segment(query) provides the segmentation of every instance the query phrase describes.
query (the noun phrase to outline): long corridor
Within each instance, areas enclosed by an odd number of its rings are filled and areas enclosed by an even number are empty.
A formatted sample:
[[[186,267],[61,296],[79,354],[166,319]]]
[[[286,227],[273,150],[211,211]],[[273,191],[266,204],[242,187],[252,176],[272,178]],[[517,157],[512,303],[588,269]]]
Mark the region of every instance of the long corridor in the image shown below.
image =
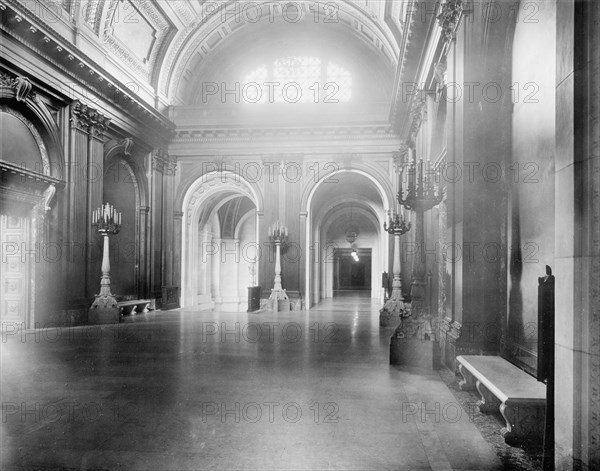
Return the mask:
[[[404,369],[388,365],[390,331],[378,327],[378,306],[366,298],[349,295],[328,300],[308,312],[271,313],[233,313],[178,311],[142,313],[118,325],[23,331],[8,327],[2,331],[2,469],[247,470],[501,470],[500,462],[436,372]]]

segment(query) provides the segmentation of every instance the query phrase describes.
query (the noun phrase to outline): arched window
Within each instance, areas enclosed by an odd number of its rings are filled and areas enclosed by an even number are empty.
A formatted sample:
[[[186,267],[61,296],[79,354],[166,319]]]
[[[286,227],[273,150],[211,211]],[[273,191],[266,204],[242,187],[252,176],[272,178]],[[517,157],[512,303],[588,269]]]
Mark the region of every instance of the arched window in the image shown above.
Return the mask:
[[[243,82],[242,93],[245,103],[333,103],[348,102],[352,97],[352,76],[350,72],[334,62],[323,62],[320,58],[305,56],[290,56],[277,59],[272,64],[262,65],[246,75]]]

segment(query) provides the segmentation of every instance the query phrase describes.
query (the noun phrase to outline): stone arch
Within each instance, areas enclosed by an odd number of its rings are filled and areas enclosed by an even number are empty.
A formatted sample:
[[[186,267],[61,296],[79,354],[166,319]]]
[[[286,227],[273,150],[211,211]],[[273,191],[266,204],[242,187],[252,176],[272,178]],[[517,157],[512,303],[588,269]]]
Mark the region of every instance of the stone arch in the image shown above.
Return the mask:
[[[59,180],[64,180],[64,152],[61,142],[59,129],[51,112],[34,91],[30,80],[25,77],[11,77],[5,74],[0,74],[0,103],[13,113],[19,113],[31,123],[34,136],[38,133],[46,149],[47,163],[41,173],[46,176]]]
[[[58,290],[57,278],[50,276],[51,270],[64,263],[62,248],[57,242],[59,230],[60,215],[64,208],[56,203],[56,193],[64,188],[64,154],[57,125],[52,114],[33,89],[33,85],[28,78],[0,73],[0,109],[14,119],[13,123],[27,133],[28,146],[23,150],[32,156],[26,155],[22,162],[7,157],[1,166],[8,171],[7,184],[1,183],[0,196],[2,210],[0,235],[8,237],[10,233],[12,260],[8,261],[12,273],[0,273],[0,284],[14,287],[13,299],[6,299],[7,311],[1,310],[3,320],[6,315],[16,321],[21,321],[27,329],[52,319],[55,294]],[[34,164],[32,168],[27,168],[26,161]],[[35,247],[34,254],[31,253],[30,247]],[[11,182],[14,176],[18,182]],[[13,152],[21,152],[16,147]],[[3,238],[2,243],[10,242]]]
[[[148,232],[149,198],[144,170],[136,161],[135,155],[132,151],[133,141],[130,137],[121,141],[111,140],[105,144],[104,153],[103,202],[113,203],[122,213],[125,222],[130,222],[123,225],[120,233],[114,237],[114,246],[111,250],[111,264],[114,268],[113,279],[115,294],[140,297],[147,297],[148,293],[147,281],[147,260],[149,256],[145,249],[147,247],[146,240]],[[128,198],[121,197],[113,201],[109,190],[119,189],[120,185],[120,191],[125,191],[125,197],[130,190],[134,196],[134,205],[131,207],[122,205]]]
[[[197,305],[192,290],[198,283],[197,275],[192,268],[191,260],[198,259],[198,248],[200,244],[200,238],[204,237],[206,243],[212,243],[212,234],[200,234],[197,223],[204,204],[214,204],[213,213],[216,207],[224,202],[218,198],[228,198],[234,195],[248,197],[255,207],[256,227],[256,240],[258,240],[259,221],[258,214],[262,212],[263,204],[262,196],[257,187],[235,172],[223,170],[192,175],[181,187],[176,200],[176,208],[181,210],[183,214],[182,221],[181,252],[182,256],[181,271],[181,306]]]
[[[301,206],[306,215],[306,233],[305,235],[306,247],[312,247],[315,237],[315,222],[311,213],[311,206],[313,198],[320,186],[326,181],[342,173],[356,173],[366,178],[377,190],[383,205],[381,218],[384,217],[385,212],[389,210],[394,199],[390,180],[388,176],[371,166],[357,164],[351,168],[342,168],[322,177],[304,189]],[[314,262],[307,256],[305,270],[305,278],[304,282],[307,304],[307,309],[314,300],[312,291],[311,280],[314,280]],[[380,234],[382,254],[387,255],[389,248],[389,239],[381,230]]]

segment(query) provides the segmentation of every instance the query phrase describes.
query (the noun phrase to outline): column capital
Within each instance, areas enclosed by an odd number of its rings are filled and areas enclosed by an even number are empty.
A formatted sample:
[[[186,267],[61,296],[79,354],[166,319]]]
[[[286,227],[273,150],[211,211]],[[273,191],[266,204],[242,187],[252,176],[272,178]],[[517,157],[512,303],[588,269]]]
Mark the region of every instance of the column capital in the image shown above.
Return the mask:
[[[111,119],[98,112],[96,109],[90,107],[79,100],[75,100],[71,105],[70,110],[70,118],[71,126],[79,129],[89,134],[90,137],[95,137],[101,140],[110,124]]]
[[[177,158],[168,154],[164,149],[160,148],[156,148],[152,153],[152,169],[164,174],[169,175],[175,175],[176,170],[177,166]]]

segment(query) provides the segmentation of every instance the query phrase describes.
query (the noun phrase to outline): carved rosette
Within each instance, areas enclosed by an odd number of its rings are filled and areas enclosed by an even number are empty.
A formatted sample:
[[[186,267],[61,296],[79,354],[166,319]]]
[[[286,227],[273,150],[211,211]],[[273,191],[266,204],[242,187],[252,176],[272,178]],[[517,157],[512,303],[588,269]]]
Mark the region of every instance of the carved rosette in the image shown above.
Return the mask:
[[[441,6],[441,11],[437,18],[439,26],[441,27],[443,36],[446,43],[452,41],[455,32],[460,20],[461,15],[463,11],[463,0],[446,0]]]
[[[98,111],[75,99],[71,106],[71,114],[70,121],[72,126],[80,129],[92,136],[101,139],[109,125],[111,120],[98,112]]]

